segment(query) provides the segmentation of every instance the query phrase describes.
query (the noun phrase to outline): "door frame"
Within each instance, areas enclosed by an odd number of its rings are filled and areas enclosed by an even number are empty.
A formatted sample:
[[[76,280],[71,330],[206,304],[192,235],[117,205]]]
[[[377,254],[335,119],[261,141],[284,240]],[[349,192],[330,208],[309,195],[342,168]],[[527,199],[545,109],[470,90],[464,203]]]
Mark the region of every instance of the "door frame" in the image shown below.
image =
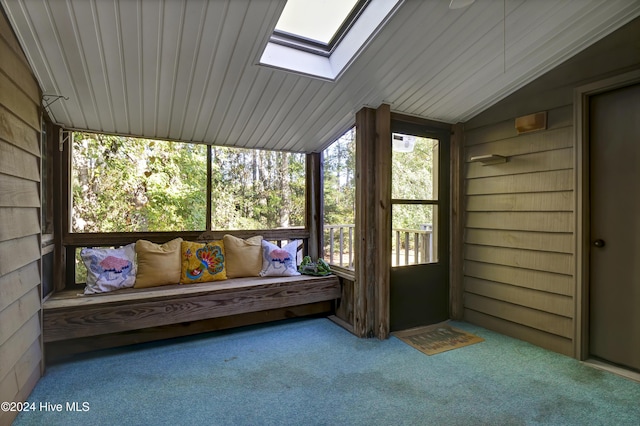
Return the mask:
[[[428,121],[418,122],[415,118],[404,116],[400,114],[392,114],[390,131],[422,137],[435,139],[439,141],[437,168],[438,195],[436,200],[432,200],[424,204],[420,202],[416,205],[426,205],[437,206],[437,222],[434,222],[434,229],[437,233],[437,261],[433,263],[389,267],[389,289],[390,293],[389,304],[390,330],[394,331],[433,324],[444,321],[450,318],[451,306],[450,252],[451,218],[450,214],[451,178],[451,125],[434,124]],[[406,309],[407,299],[398,298],[402,293],[407,294],[407,289],[411,286],[415,287],[415,280],[425,272],[431,270],[428,274],[441,277],[441,281],[429,283],[422,283],[418,288],[422,292],[421,312],[420,319],[415,321],[402,320],[398,321],[398,304],[403,305]],[[414,204],[407,200],[390,199],[388,238],[390,239],[392,228],[391,224],[393,205],[409,205]],[[401,285],[394,279],[394,275],[397,281],[398,276],[402,276],[407,282]],[[391,186],[393,171],[390,167],[388,179]],[[391,256],[390,249],[386,256]],[[418,312],[414,307],[413,313]],[[404,299],[404,303],[397,302]],[[404,292],[400,289],[404,286]]]
[[[586,361],[589,357],[589,304],[590,246],[590,203],[589,168],[590,164],[589,153],[589,113],[590,97],[599,94],[634,84],[640,83],[640,69],[594,82],[576,88],[574,92],[575,154],[575,220],[575,257],[576,261],[575,270],[576,283],[575,294],[575,329],[574,350],[575,358]]]

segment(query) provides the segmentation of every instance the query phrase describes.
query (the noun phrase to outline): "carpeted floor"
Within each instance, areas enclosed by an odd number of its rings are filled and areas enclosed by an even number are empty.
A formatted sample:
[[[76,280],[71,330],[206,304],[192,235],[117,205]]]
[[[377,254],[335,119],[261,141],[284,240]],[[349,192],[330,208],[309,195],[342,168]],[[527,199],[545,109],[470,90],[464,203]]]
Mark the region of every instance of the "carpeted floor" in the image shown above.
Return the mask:
[[[289,321],[101,352],[49,367],[29,399],[37,404],[63,404],[63,412],[24,412],[15,420],[14,425],[380,425],[640,425],[640,384],[584,365],[573,359],[464,323],[451,322],[455,326],[484,338],[483,342],[429,357],[395,338],[384,341],[358,339],[325,318]],[[74,403],[81,411],[67,411],[66,403]]]

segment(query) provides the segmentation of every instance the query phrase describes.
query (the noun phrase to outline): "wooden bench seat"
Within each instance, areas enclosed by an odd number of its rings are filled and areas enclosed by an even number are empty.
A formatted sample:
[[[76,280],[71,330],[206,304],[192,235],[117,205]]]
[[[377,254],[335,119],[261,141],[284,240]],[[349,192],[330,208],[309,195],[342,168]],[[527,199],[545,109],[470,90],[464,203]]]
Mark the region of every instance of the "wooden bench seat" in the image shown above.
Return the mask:
[[[335,301],[341,297],[340,283],[336,276],[316,277],[303,275],[291,277],[266,277],[238,278],[209,283],[164,286],[145,289],[123,289],[111,293],[86,296],[74,290],[56,292],[43,302],[43,337],[45,343],[101,335],[202,320],[328,301]]]

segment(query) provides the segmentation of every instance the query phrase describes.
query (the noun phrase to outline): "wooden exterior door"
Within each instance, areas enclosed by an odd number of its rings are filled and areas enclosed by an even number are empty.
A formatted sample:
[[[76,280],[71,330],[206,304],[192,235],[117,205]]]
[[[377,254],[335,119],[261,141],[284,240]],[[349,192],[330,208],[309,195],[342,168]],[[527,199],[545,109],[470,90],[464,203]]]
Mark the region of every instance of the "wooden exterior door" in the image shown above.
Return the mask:
[[[640,372],[640,83],[630,86],[590,96],[589,107],[590,244],[589,261],[589,356],[606,362]]]

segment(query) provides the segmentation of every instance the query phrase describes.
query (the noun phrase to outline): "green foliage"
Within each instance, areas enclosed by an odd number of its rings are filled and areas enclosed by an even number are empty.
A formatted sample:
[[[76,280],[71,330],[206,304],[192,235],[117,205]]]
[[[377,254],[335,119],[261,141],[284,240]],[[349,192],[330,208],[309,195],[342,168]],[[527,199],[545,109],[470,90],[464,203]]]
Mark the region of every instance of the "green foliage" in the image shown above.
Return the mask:
[[[402,152],[392,151],[392,198],[403,200],[432,200],[437,199],[437,179],[434,175],[437,171],[437,160],[438,140],[425,138],[417,138],[413,151],[409,152]],[[421,229],[421,225],[432,224],[434,210],[433,206],[425,205],[403,205],[395,204],[392,211],[392,228],[397,229]]]
[[[356,130],[352,128],[325,150],[323,166],[324,174],[324,223],[333,225],[344,224],[353,224],[355,220],[355,140]]]
[[[205,230],[206,224],[207,147],[203,145],[152,140],[84,133],[75,133],[73,141],[72,168],[72,190],[73,202],[72,225],[74,232],[140,232],[194,230]],[[212,229],[262,229],[304,225],[305,155],[265,151],[218,147],[212,147]]]

